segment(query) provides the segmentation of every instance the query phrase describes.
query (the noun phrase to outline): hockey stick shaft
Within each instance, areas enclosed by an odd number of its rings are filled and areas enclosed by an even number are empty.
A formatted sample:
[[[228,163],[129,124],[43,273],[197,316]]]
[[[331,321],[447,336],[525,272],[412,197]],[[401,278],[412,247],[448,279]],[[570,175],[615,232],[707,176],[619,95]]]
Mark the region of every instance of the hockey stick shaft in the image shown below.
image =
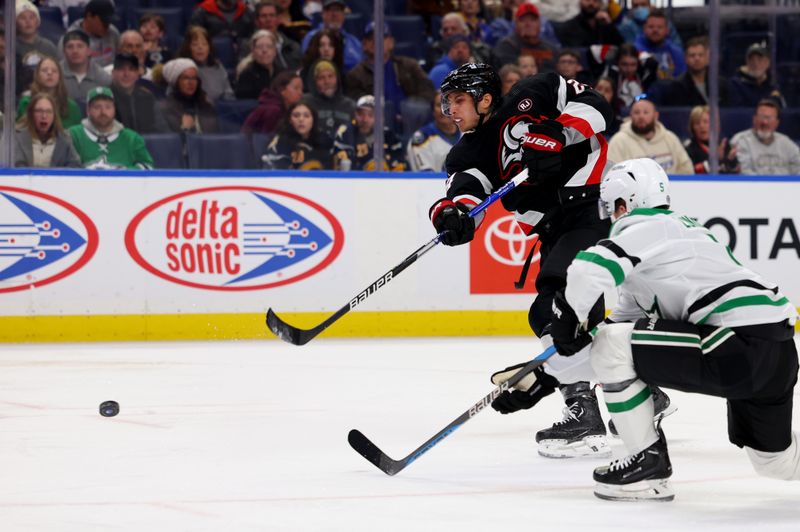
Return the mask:
[[[318,335],[388,283],[422,256],[442,241],[445,232],[442,232],[408,256],[402,262],[380,277],[332,315],[316,326],[310,329],[301,329],[284,322],[270,307],[267,312],[266,321],[268,328],[279,338],[295,345],[304,345]],[[526,180],[528,176],[528,169],[523,169],[520,173],[506,183],[469,212],[469,216],[474,217],[486,210],[489,206],[512,190],[518,185]]]
[[[394,460],[384,453],[362,433],[354,428],[348,435],[348,441],[353,449],[389,476],[395,475],[439,443],[462,425],[489,406],[501,393],[513,387],[526,376],[540,366],[551,356],[555,353],[555,347],[551,346],[523,367],[508,380],[497,387],[451,422],[436,434],[404,458],[400,460]]]

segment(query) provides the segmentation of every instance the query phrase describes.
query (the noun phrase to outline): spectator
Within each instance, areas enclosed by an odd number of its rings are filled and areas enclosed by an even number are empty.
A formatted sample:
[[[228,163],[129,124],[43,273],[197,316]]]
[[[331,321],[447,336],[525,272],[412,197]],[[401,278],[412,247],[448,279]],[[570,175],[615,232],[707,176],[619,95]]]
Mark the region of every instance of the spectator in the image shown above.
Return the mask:
[[[787,136],[776,131],[779,125],[780,106],[772,99],[764,99],[757,105],[753,119],[753,128],[735,134],[731,142],[737,150],[742,173],[752,175],[796,175],[800,173],[800,148]]]
[[[642,34],[635,42],[636,48],[641,52],[646,52],[654,57],[658,65],[658,79],[675,79],[686,71],[686,65],[682,49],[669,39],[669,28],[666,14],[662,10],[650,10],[644,25]]]
[[[276,0],[278,11],[277,15],[278,21],[278,26],[280,30],[299,45],[304,37],[310,31],[310,23],[307,17],[303,14],[301,2],[296,2],[292,0]]]
[[[441,110],[441,94],[437,92],[432,108],[433,114],[433,120],[414,133],[409,141],[407,149],[407,160],[412,171],[429,171],[440,172],[445,171],[444,162],[451,148],[460,138],[461,134],[452,118],[444,115]],[[512,65],[507,65],[503,68],[517,68]],[[500,74],[503,80],[502,68]]]
[[[426,108],[433,99],[435,94],[435,89],[415,59],[409,57],[394,55],[393,51],[395,42],[390,32],[388,25],[384,25],[384,71],[385,99],[393,105],[396,111],[400,111],[400,103],[406,99],[414,99],[420,101]],[[346,89],[348,96],[355,101],[363,95],[373,94],[373,61],[375,48],[374,43],[374,23],[369,23],[366,28],[363,42],[365,58],[352,71],[347,74],[346,83]]]
[[[276,64],[277,52],[277,41],[275,35],[268,30],[257,30],[250,39],[250,53],[237,67],[237,78],[235,92],[236,97],[240,99],[256,99],[264,89],[268,88],[273,78],[282,68]]]
[[[162,113],[158,112],[156,98],[152,92],[137,84],[141,74],[139,62],[139,58],[135,55],[120,52],[115,58],[112,73],[112,81],[111,88],[114,96],[115,110],[115,116],[122,125],[142,134],[158,133],[167,131],[167,127]]]
[[[277,135],[273,138],[268,147],[267,152],[262,158],[265,168],[272,169],[315,170],[332,168],[332,143],[330,138],[319,132],[316,119],[316,112],[308,102],[303,100],[291,105]]]
[[[68,131],[84,168],[118,168],[149,169],[153,167],[153,160],[146,147],[143,138],[133,130],[126,128],[115,119],[114,95],[110,88],[104,87],[97,87],[90,90],[87,96],[87,117],[78,125],[71,127]]]
[[[445,15],[442,20],[440,32],[441,40],[434,41],[430,48],[427,58],[427,65],[434,65],[448,52],[443,47],[443,43],[453,36],[458,35],[470,36],[470,28],[461,13],[452,12]],[[474,62],[488,62],[491,58],[491,50],[486,43],[477,41],[471,40],[470,45]]]
[[[324,60],[319,60],[312,71],[313,79],[313,84],[310,88],[310,95],[306,98],[308,103],[314,108],[317,116],[315,121],[320,132],[333,139],[340,125],[347,124],[352,120],[355,109],[355,102],[343,94],[341,87],[341,80],[340,75],[333,64]]]
[[[758,105],[760,101],[766,98],[773,98],[782,106],[786,106],[779,88],[774,82],[771,77],[770,67],[771,61],[768,51],[764,43],[754,43],[747,48],[745,65],[741,66],[730,80],[729,101],[729,106],[750,107]]]
[[[146,54],[144,46],[144,38],[138,30],[125,30],[120,37],[119,52],[136,56],[138,60],[141,79],[149,80],[153,77],[150,69],[146,67]],[[106,72],[111,73],[115,65],[111,64],[103,68]]]
[[[564,78],[568,80],[573,79],[583,84],[590,85],[593,80],[591,75],[587,72],[583,70],[580,60],[580,55],[575,50],[569,49],[565,49],[558,52],[556,63],[556,72]]]
[[[373,150],[375,139],[374,131],[375,119],[375,101],[373,95],[365,95],[358,99],[355,114],[355,119],[349,124],[343,124],[337,132],[334,144],[334,159],[337,169],[358,171],[363,170],[373,171],[377,169],[377,165],[374,159]],[[384,160],[382,166],[382,170],[402,172],[406,168],[402,142],[389,128],[384,128]]]
[[[478,45],[483,44],[489,39],[491,39],[491,32],[488,24],[485,19],[484,12],[484,8],[482,0],[459,0],[458,3],[459,12],[468,28],[468,35],[470,40],[470,44]]]
[[[498,69],[505,64],[513,63],[521,55],[531,55],[536,59],[538,71],[543,72],[553,71],[555,67],[554,60],[557,46],[541,38],[541,23],[538,9],[534,4],[522,3],[516,11],[514,33],[499,41],[492,50],[494,64]]]
[[[608,146],[608,158],[611,163],[618,163],[629,159],[640,158],[650,158],[658,162],[668,174],[693,174],[693,164],[677,136],[666,128],[658,120],[658,113],[653,102],[643,98],[638,98],[631,108],[630,119],[625,121],[621,126],[619,132],[610,139]]]
[[[216,113],[204,90],[204,84],[199,74],[199,69],[193,60],[181,57],[170,61],[163,66],[163,75],[168,84],[167,98],[161,102],[161,109],[170,130],[180,133],[215,133],[218,129],[218,125]]]
[[[18,120],[24,116],[32,97],[41,92],[45,92],[51,95],[56,103],[56,108],[63,126],[67,128],[80,123],[81,119],[81,111],[74,99],[70,98],[63,79],[63,75],[59,65],[55,59],[48,57],[39,62],[34,73],[34,78],[29,91],[24,92],[18,104],[17,113]]]
[[[90,56],[98,66],[103,67],[112,63],[119,46],[120,34],[118,30],[111,22],[115,12],[114,3],[110,0],[90,0],[84,7],[84,17],[75,21],[67,30],[67,34],[72,30],[82,30],[89,38]],[[59,45],[59,49],[65,50],[63,38]]]
[[[219,37],[227,37],[231,40],[237,55],[243,55],[245,44],[255,30],[254,15],[243,0],[202,0],[195,8],[189,21],[190,26],[200,26],[206,30],[206,38],[209,42],[213,39]]]
[[[644,56],[640,57],[638,50],[631,44],[623,44],[619,49],[616,65],[609,67],[608,76],[615,80],[617,91],[617,96],[621,104],[620,113],[626,114],[636,98],[647,91],[652,83],[657,80],[657,63],[652,57]]]
[[[598,79],[593,88],[604,97],[610,104],[614,112],[613,119],[610,123],[606,124],[606,128],[602,134],[607,140],[618,132],[621,125],[621,119],[619,113],[621,104],[616,94],[616,89],[612,78],[604,76]]]
[[[163,64],[172,59],[172,53],[163,43],[166,32],[166,25],[164,19],[159,15],[149,13],[142,16],[139,21],[139,31],[142,36],[144,43],[144,49],[145,57],[144,66],[149,69],[158,64]]]
[[[343,25],[345,17],[345,10],[347,6],[343,0],[324,0],[323,5],[322,18],[322,22],[321,26],[311,31],[303,38],[302,45],[302,50],[305,52],[308,48],[313,36],[322,29],[330,29],[341,33],[344,44],[344,63],[345,73],[354,68],[361,61],[362,55],[362,44],[357,37],[344,30]]]
[[[17,31],[16,54],[20,58],[23,69],[18,74],[19,80],[27,86],[32,79],[33,71],[40,61],[45,57],[58,58],[58,51],[55,45],[49,40],[38,35],[41,22],[38,8],[28,0],[16,0],[16,27]]]
[[[70,30],[63,36],[64,58],[61,63],[64,74],[64,83],[71,98],[78,100],[83,100],[90,89],[100,86],[109,86],[111,82],[111,76],[91,58],[90,39],[88,35],[81,30]],[[69,127],[65,123],[64,128]]]
[[[604,10],[602,0],[580,0],[579,6],[580,10],[576,16],[556,26],[556,32],[562,46],[567,47],[588,47],[595,44],[621,45],[624,41],[616,26],[612,22],[608,11]]]
[[[709,100],[708,67],[710,60],[708,37],[693,37],[687,41],[686,50],[686,57],[687,71],[669,84],[663,100],[664,105],[681,106],[706,106]],[[727,99],[727,81],[720,77],[719,88],[719,103],[724,106]]]
[[[694,166],[694,174],[705,174],[709,172],[710,113],[708,106],[695,106],[691,111],[689,119],[689,128],[690,138],[684,141],[684,146]],[[740,169],[736,153],[736,148],[728,142],[727,138],[722,138],[718,150],[719,172],[729,174],[739,173]]]
[[[428,76],[434,87],[439,87],[446,76],[453,70],[470,61],[471,51],[468,36],[456,34],[446,40],[443,44],[443,49],[447,52],[431,70]]]
[[[199,76],[202,81],[203,90],[211,103],[221,99],[234,99],[234,93],[231,87],[227,72],[215,55],[212,42],[206,29],[200,26],[190,26],[187,32],[178,54],[179,57],[192,59],[198,69]]]
[[[521,55],[517,57],[515,64],[520,68],[522,74],[522,78],[538,74],[539,73],[538,66],[536,60],[533,56],[527,55]]]
[[[313,76],[313,68],[319,60],[324,60],[330,62],[336,67],[338,72],[344,75],[344,43],[340,33],[336,31],[328,29],[322,29],[313,36],[305,53],[302,62],[301,76],[306,87],[312,87],[314,83]]]
[[[501,82],[501,96],[505,96],[516,83],[523,77],[522,71],[518,66],[511,64],[503,66],[498,72]]]
[[[41,92],[32,97],[25,114],[17,124],[15,154],[15,166],[44,168],[53,167],[80,167],[80,160],[72,144],[71,137],[63,130],[60,119],[56,110],[56,102],[50,94],[45,92]]]
[[[552,21],[563,21],[575,15],[578,10],[578,0],[554,0],[553,3],[558,5],[545,5],[550,3],[538,0],[537,6],[540,10],[540,32],[541,38],[557,47],[560,46]],[[494,47],[500,40],[514,33],[514,16],[521,4],[532,3],[528,0],[502,0],[501,11],[500,15],[493,18],[489,24],[490,37],[486,42]],[[542,13],[541,9],[547,9],[548,13]]]
[[[626,43],[633,44],[642,35],[645,22],[651,10],[651,5],[650,0],[632,0],[631,7],[618,25],[619,31]],[[682,46],[682,41],[680,36],[672,22],[668,21],[670,41],[678,47]]]
[[[298,69],[302,60],[302,52],[299,44],[293,40],[280,29],[279,19],[278,15],[279,11],[278,3],[274,0],[260,0],[255,7],[255,20],[256,28],[270,31],[274,34],[277,40],[277,53],[276,64],[282,69]]]
[[[273,133],[285,116],[287,108],[300,101],[303,94],[303,85],[302,78],[295,71],[282,71],[272,82],[270,88],[262,92],[258,100],[258,105],[247,117],[242,128],[242,132],[247,134],[258,133]]]

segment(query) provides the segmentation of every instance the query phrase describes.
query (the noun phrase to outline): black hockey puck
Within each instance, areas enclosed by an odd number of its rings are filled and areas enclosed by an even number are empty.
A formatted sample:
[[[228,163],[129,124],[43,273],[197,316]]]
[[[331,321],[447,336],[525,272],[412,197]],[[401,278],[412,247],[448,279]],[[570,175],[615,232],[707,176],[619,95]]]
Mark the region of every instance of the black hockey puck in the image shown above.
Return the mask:
[[[119,412],[119,405],[116,401],[110,400],[101,403],[99,407],[99,412],[102,416],[107,417],[111,417],[116,416]]]

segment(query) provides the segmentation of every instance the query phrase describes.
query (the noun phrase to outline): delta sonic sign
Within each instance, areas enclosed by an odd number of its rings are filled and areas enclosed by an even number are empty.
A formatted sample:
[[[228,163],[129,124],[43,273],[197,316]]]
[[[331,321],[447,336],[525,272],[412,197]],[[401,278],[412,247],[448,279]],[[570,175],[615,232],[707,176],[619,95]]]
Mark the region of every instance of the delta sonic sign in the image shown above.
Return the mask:
[[[159,200],[140,211],[127,226],[124,243],[132,259],[150,273],[172,283],[200,289],[231,291],[264,289],[296,282],[314,275],[333,262],[342,249],[344,238],[340,222],[324,207],[302,196],[274,189],[244,186],[222,186],[185,191]]]
[[[90,261],[98,247],[98,232],[94,223],[81,209],[66,201],[45,193],[16,187],[0,186],[0,293],[12,292],[47,285],[69,276],[79,270]]]

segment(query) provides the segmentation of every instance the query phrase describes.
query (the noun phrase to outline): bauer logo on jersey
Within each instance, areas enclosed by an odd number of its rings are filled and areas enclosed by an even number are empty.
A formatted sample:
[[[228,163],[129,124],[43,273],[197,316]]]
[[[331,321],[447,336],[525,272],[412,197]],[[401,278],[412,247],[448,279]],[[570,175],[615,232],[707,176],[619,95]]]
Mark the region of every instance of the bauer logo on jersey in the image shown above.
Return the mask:
[[[533,105],[533,101],[529,98],[525,98],[518,103],[518,110],[523,112],[528,111]]]
[[[126,231],[125,241],[128,252],[137,263],[151,273],[168,281],[197,288],[229,291],[263,289],[295,282],[313,275],[330,265],[342,249],[343,232],[339,221],[325,208],[301,196],[273,189],[243,186],[225,186],[192,190],[165,198],[145,208],[130,223]]]
[[[66,277],[83,267],[94,255],[98,244],[98,232],[93,222],[78,208],[60,199],[40,192],[12,187],[0,186],[0,293],[39,287]]]

